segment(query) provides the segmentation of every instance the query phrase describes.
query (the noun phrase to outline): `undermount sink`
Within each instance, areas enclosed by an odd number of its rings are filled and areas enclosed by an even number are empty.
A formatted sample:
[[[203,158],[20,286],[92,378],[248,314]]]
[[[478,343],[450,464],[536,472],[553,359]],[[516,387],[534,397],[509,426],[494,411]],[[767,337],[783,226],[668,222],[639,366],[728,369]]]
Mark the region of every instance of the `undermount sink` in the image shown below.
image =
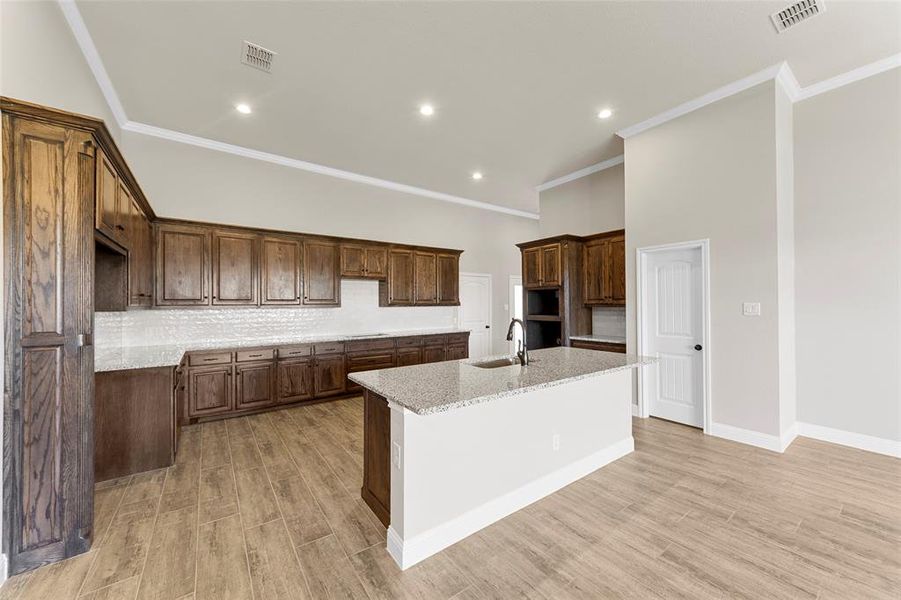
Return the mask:
[[[485,369],[491,369],[511,366],[520,364],[518,357],[505,357],[476,363],[472,363],[472,366]]]

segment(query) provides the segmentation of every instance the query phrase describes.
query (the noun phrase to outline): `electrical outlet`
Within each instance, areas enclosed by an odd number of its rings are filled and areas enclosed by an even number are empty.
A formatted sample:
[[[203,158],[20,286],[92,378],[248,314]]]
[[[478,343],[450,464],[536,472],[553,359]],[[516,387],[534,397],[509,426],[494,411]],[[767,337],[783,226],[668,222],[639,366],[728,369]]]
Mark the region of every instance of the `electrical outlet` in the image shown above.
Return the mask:
[[[400,469],[401,465],[401,458],[402,450],[400,445],[395,441],[392,445],[392,463],[396,468]]]
[[[560,438],[559,434],[554,434],[552,437],[552,447],[555,452],[560,450]]]
[[[761,316],[761,306],[759,302],[744,302],[742,305],[742,314],[745,316]]]

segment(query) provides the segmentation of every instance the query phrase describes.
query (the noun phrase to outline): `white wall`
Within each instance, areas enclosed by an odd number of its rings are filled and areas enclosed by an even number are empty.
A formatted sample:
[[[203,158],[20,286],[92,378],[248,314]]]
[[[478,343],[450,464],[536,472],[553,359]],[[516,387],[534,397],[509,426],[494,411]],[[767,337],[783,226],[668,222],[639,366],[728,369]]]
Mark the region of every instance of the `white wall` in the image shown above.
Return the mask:
[[[776,93],[772,81],[633,136],[625,141],[625,219],[627,250],[627,343],[634,352],[636,345],[635,248],[706,238],[710,240],[712,422],[774,436],[781,434],[778,301],[779,297],[777,203]],[[761,317],[742,317],[741,306],[744,301],[761,302]]]
[[[901,437],[901,264],[901,71],[897,68],[795,104],[795,155],[797,335],[799,422],[898,441]]]
[[[507,283],[509,276],[520,273],[520,254],[514,243],[537,238],[538,221],[410,195],[128,132],[123,132],[123,152],[143,189],[158,215],[223,223],[453,248],[463,250],[460,267],[463,272],[491,273],[493,280],[493,347],[495,351],[505,352]]]
[[[539,232],[541,238],[562,234],[584,235],[624,228],[624,167],[620,164],[590,175],[544,191],[539,194],[539,209],[540,215]]]

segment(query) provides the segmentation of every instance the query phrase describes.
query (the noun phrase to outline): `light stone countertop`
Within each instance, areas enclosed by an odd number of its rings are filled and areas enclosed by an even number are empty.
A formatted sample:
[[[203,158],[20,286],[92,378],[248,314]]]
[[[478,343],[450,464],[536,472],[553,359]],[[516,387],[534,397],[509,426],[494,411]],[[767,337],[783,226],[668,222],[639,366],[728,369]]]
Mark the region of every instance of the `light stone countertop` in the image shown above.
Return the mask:
[[[403,330],[361,334],[320,334],[308,336],[295,336],[276,338],[246,338],[239,340],[204,340],[186,343],[139,346],[95,346],[95,372],[171,366],[177,366],[185,353],[191,351],[300,344],[327,341],[352,341],[387,338],[469,332],[469,329],[453,328]]]
[[[530,364],[525,367],[515,365],[489,369],[480,368],[472,365],[499,357],[460,360],[354,373],[348,376],[351,380],[384,397],[389,401],[420,415],[434,414],[503,397],[554,386],[619,370],[634,368],[655,362],[655,358],[566,347],[559,347],[530,351]]]
[[[618,336],[606,334],[591,334],[589,335],[570,336],[570,340],[575,340],[593,342],[597,342],[617,344],[626,344],[626,336]]]

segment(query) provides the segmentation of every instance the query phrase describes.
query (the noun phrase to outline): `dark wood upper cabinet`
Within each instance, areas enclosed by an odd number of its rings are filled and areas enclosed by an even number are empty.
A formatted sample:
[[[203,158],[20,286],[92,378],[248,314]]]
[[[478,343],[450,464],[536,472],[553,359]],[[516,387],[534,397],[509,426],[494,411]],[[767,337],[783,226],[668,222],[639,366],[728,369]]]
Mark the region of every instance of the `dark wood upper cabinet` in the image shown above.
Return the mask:
[[[259,267],[258,256],[259,240],[256,235],[221,231],[213,231],[212,236],[212,305],[258,305],[258,283]]]
[[[522,251],[522,259],[523,265],[522,269],[523,275],[523,283],[526,288],[541,286],[541,248],[530,248]]]
[[[624,236],[611,238],[610,245],[610,268],[611,292],[610,296],[611,300],[614,304],[624,306],[626,301],[625,249],[625,243]]]
[[[355,244],[341,244],[341,277],[383,279],[387,276],[387,255],[388,251],[387,246]]]
[[[459,305],[459,256],[454,254],[445,254],[439,253],[437,256],[437,263],[438,303],[444,305]]]
[[[129,225],[128,234],[128,292],[129,296],[128,305],[134,307],[147,307],[152,304],[153,290],[153,264],[152,225],[138,205],[136,200],[132,199],[131,210],[128,220]]]
[[[235,393],[235,409],[240,410],[263,407],[272,404],[275,398],[276,372],[277,374],[275,362],[253,363],[235,366],[235,373],[236,384]]]
[[[616,232],[612,235],[608,234],[588,239],[585,243],[583,254],[583,289],[584,301],[586,305],[598,305],[621,306],[625,305],[625,245],[623,233]]]
[[[210,304],[209,293],[210,233],[208,229],[200,227],[180,225],[160,224],[157,231],[156,304],[162,306],[201,306]]]
[[[90,131],[19,117],[4,98],[2,122],[5,349],[4,535],[10,575],[89,550],[92,538],[94,474],[93,445],[94,355],[91,343],[93,316],[94,227],[96,159],[97,147]],[[115,199],[115,181],[110,189]]]
[[[414,304],[419,305],[437,304],[438,300],[438,288],[437,257],[436,253],[430,252],[414,251],[414,273],[413,277],[414,285]]]
[[[299,239],[264,236],[261,242],[261,266],[260,270],[261,290],[260,305],[300,305],[302,296],[302,282],[301,261],[302,245]]]
[[[345,369],[345,358],[343,354],[339,355],[316,357],[314,363],[314,392],[317,397],[340,394],[345,391],[346,376]]]
[[[303,304],[308,305],[340,305],[339,245],[331,241],[305,240],[303,244],[303,283],[304,287]]]
[[[561,286],[562,282],[562,251],[560,243],[552,243],[522,250],[523,272],[523,282],[525,288]]]
[[[414,301],[414,291],[413,286],[414,276],[413,250],[393,248],[388,252],[388,274],[387,283],[385,287],[387,292],[386,297],[382,303],[389,305],[412,305]]]
[[[98,149],[96,163],[96,189],[95,228],[113,240],[119,240],[122,236],[124,225],[122,221],[122,213],[131,209],[127,205],[124,212],[120,207],[119,179],[115,168],[103,151]]]
[[[562,267],[561,262],[562,253],[561,252],[561,245],[557,243],[545,245],[541,247],[541,284],[544,286],[557,286],[561,284]]]

